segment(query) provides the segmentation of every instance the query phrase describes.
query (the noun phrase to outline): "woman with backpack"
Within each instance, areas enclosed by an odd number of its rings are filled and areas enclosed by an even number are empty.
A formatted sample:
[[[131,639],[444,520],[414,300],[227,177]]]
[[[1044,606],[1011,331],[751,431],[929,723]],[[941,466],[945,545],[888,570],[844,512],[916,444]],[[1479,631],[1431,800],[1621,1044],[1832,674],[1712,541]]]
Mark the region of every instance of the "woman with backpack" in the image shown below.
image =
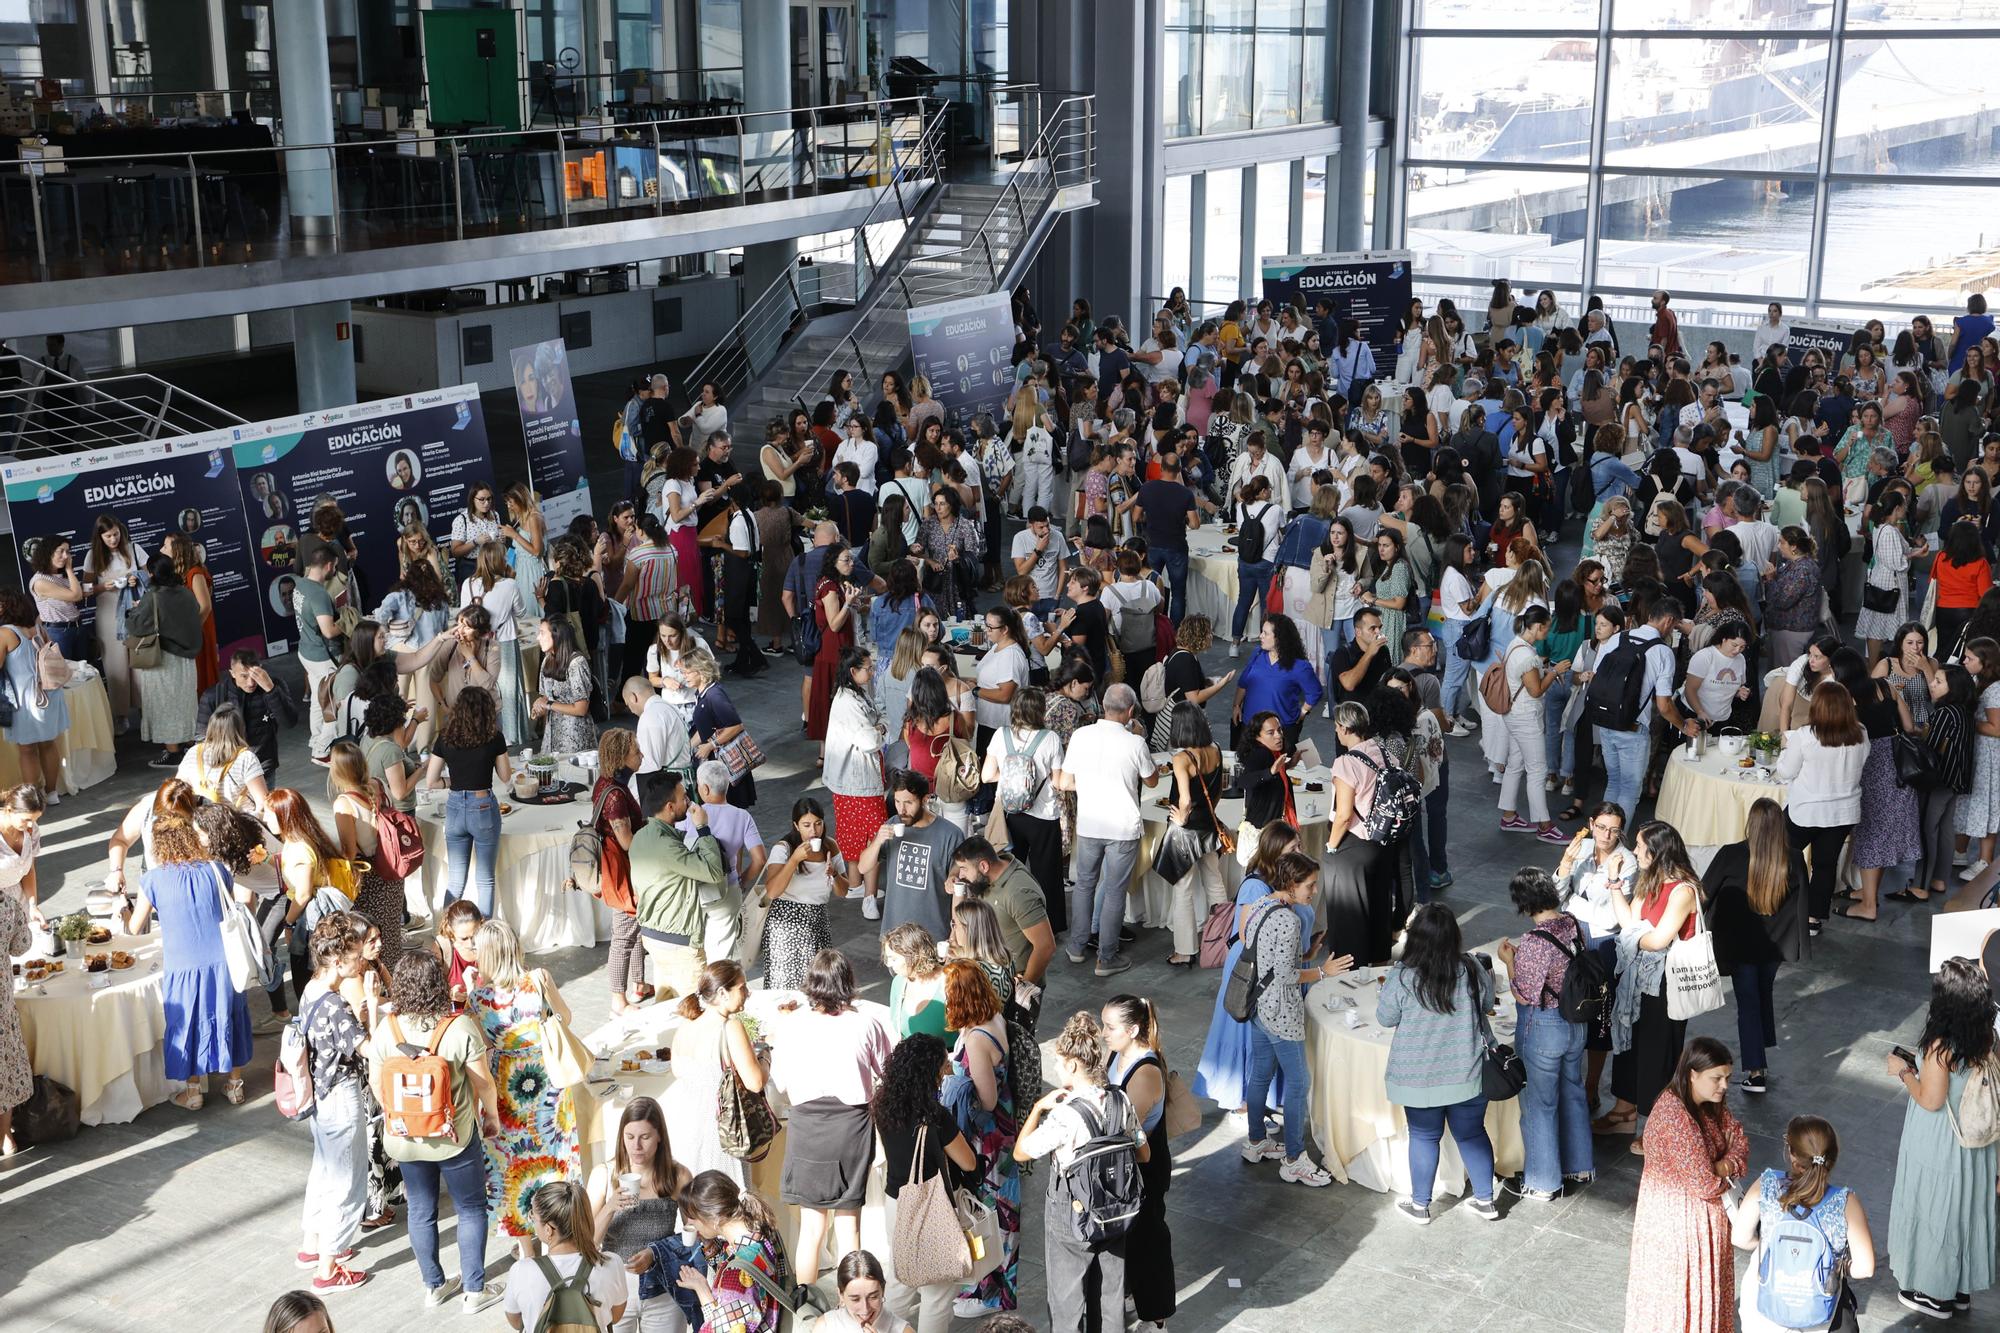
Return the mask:
[[[1401,959],[1392,967],[1377,996],[1376,1022],[1393,1030],[1386,1073],[1387,1099],[1403,1107],[1409,1131],[1410,1198],[1397,1203],[1398,1213],[1418,1225],[1428,1225],[1443,1133],[1448,1126],[1461,1156],[1473,1198],[1467,1206],[1480,1220],[1495,1221],[1500,1215],[1494,1200],[1494,1152],[1485,1124],[1488,1103],[1481,1084],[1486,1013],[1494,1006],[1494,975],[1465,952],[1456,915],[1439,903],[1422,905],[1410,919]]]
[[[1030,1110],[1011,1154],[1020,1163],[1051,1157],[1044,1216],[1045,1268],[1050,1333],[1085,1333],[1089,1327],[1085,1294],[1094,1273],[1100,1310],[1123,1312],[1127,1232],[1121,1227],[1099,1228],[1097,1209],[1107,1185],[1118,1182],[1134,1189],[1128,1203],[1138,1203],[1136,1172],[1127,1177],[1118,1140],[1131,1142],[1137,1166],[1143,1167],[1151,1154],[1147,1138],[1126,1092],[1107,1085],[1108,1056],[1103,1032],[1094,1018],[1082,1012],[1072,1014],[1053,1044],[1059,1086],[1039,1099]],[[1079,1164],[1079,1156],[1086,1147],[1097,1150]],[[1107,1322],[1123,1317],[1112,1313]]]
[[[1269,478],[1255,474],[1243,484],[1235,505],[1238,595],[1232,615],[1229,656],[1236,657],[1253,605],[1259,608],[1260,620],[1266,592],[1276,566],[1275,559],[1283,537],[1285,511],[1273,499]]]
[[[1831,1185],[1840,1145],[1833,1127],[1819,1116],[1793,1116],[1785,1131],[1785,1168],[1766,1168],[1737,1205],[1731,1217],[1731,1239],[1736,1248],[1754,1253],[1737,1311],[1743,1333],[1773,1333],[1802,1326],[1826,1328],[1829,1333],[1853,1333],[1857,1326],[1857,1304],[1851,1283],[1874,1276],[1877,1256],[1870,1226],[1859,1196],[1850,1188]],[[1823,1265],[1830,1266],[1832,1282],[1822,1284]]]
[[[1505,751],[1498,802],[1501,832],[1534,832],[1541,843],[1562,846],[1569,840],[1549,816],[1546,783],[1548,772],[1543,695],[1553,689],[1572,665],[1568,659],[1548,664],[1539,654],[1539,645],[1548,637],[1553,619],[1545,605],[1533,604],[1524,607],[1515,623],[1515,632],[1499,661],[1506,711],[1495,710],[1488,694],[1487,676],[1481,682],[1482,699],[1504,735]],[[1517,798],[1525,782],[1530,819],[1519,817]]]
[[[1397,848],[1377,842],[1368,829],[1382,775],[1394,766],[1376,736],[1373,719],[1364,705],[1351,699],[1335,709],[1335,734],[1342,751],[1331,766],[1333,806],[1329,822],[1326,859],[1329,884],[1326,906],[1326,930],[1329,947],[1352,955],[1365,966],[1388,962],[1394,935],[1400,923],[1395,910],[1398,873]]]
[[[1523,867],[1510,880],[1509,891],[1516,913],[1528,917],[1533,925],[1518,941],[1503,940],[1496,951],[1508,970],[1517,1011],[1516,1046],[1528,1079],[1521,1098],[1521,1125],[1526,1154],[1521,1176],[1503,1182],[1510,1192],[1530,1201],[1555,1202],[1567,1185],[1587,1185],[1595,1174],[1584,1073],[1588,1024],[1565,1017],[1560,1006],[1571,967],[1588,946],[1581,923],[1565,911],[1555,877],[1539,867]]]
[[[1807,874],[1802,854],[1790,846],[1784,809],[1768,797],[1754,801],[1746,819],[1746,838],[1718,849],[1702,880],[1718,970],[1732,980],[1736,1001],[1743,1091],[1754,1095],[1769,1091],[1765,1053],[1778,1042],[1772,990],[1780,964],[1799,961],[1805,951]]]
[[[535,1234],[544,1252],[531,1262],[518,1264],[510,1271],[503,1310],[508,1324],[512,1329],[594,1327],[607,1331],[622,1318],[629,1300],[625,1271],[615,1256],[607,1256],[598,1246],[591,1208],[584,1187],[569,1181],[555,1181],[542,1186],[535,1195],[532,1209]]]
[[[361,748],[352,741],[340,740],[329,751],[329,790],[333,797],[334,831],[342,857],[361,870],[353,888],[354,911],[378,927],[382,933],[382,962],[392,972],[403,951],[404,880],[390,877],[382,868],[377,820],[378,808],[389,806],[382,787],[371,778]]]
[[[1144,1200],[1127,1236],[1127,1289],[1137,1320],[1162,1331],[1177,1309],[1172,1237],[1164,1203],[1172,1178],[1170,1137],[1164,1125],[1168,1086],[1163,1041],[1157,1009],[1149,998],[1120,994],[1106,1003],[1099,1017],[1110,1057],[1106,1080],[1125,1092],[1147,1138],[1150,1151],[1140,1170]]]
[[[1060,767],[1066,742],[1048,727],[1049,694],[1032,686],[1015,693],[1009,707],[1008,724],[995,733],[984,754],[983,780],[996,785],[996,799],[1005,824],[1006,839],[1040,885],[1051,909],[1063,898],[1066,854],[1060,820],[1062,794],[1054,788],[1053,773]]]
[[[1909,1095],[1897,1157],[1887,1246],[1903,1307],[1939,1319],[1969,1308],[1971,1296],[1995,1285],[1996,1161],[1999,1157],[1989,1099],[1983,1129],[1968,1120],[1983,1099],[1966,1095],[1974,1074],[1982,1074],[1988,1098],[2000,1071],[1995,1064],[1995,1001],[1980,965],[1966,958],[1951,958],[1933,976],[1930,1004],[1914,1061],[1899,1047],[1886,1056],[1887,1071]],[[1964,1136],[1975,1132],[1984,1145],[1970,1148]]]

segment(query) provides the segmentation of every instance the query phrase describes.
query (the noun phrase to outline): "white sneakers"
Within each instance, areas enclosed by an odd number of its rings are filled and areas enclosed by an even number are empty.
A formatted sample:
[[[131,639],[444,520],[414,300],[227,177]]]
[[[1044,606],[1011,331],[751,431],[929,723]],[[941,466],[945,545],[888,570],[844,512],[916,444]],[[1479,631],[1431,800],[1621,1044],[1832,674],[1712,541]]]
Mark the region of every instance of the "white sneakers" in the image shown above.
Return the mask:
[[[1282,1145],[1274,1140],[1247,1140],[1240,1151],[1245,1162],[1256,1163],[1268,1160],[1282,1160],[1284,1156]]]
[[[1958,874],[1961,881],[1969,882],[1975,880],[1986,871],[1990,863],[1982,858],[1974,861]]]
[[[865,919],[872,920],[881,920],[881,910],[879,897],[863,897],[862,906],[862,913]]]
[[[1233,639],[1229,641],[1229,649],[1228,654],[1229,658],[1233,660],[1238,657],[1239,649],[1239,642]]]
[[[1331,1176],[1302,1153],[1298,1158],[1285,1160],[1281,1165],[1278,1172],[1280,1180],[1313,1188],[1324,1187],[1331,1183]]]

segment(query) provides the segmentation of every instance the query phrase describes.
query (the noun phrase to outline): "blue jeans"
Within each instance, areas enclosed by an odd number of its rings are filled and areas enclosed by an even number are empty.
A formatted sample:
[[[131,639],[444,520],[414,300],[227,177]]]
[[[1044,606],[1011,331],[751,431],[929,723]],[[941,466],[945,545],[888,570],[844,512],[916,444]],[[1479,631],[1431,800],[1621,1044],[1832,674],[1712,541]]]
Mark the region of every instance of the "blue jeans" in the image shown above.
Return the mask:
[[[1636,810],[1650,756],[1651,731],[1648,718],[1642,716],[1639,727],[1627,733],[1600,726],[1595,732],[1604,759],[1607,775],[1604,800],[1620,805],[1629,827],[1636,819]]]
[[[1516,1043],[1528,1078],[1521,1100],[1521,1123],[1525,1152],[1524,1184],[1529,1189],[1552,1193],[1560,1189],[1563,1177],[1593,1172],[1593,1155],[1587,1098],[1583,1083],[1587,1027],[1564,1020],[1558,1010],[1518,1006]]]
[[[471,897],[484,918],[493,915],[496,859],[501,829],[498,801],[491,792],[450,791],[446,805],[445,835],[448,855],[447,897],[450,901],[464,897],[470,860],[476,854]]]
[[[484,1255],[488,1224],[485,1182],[486,1162],[482,1140],[476,1134],[456,1156],[441,1162],[400,1162],[405,1186],[409,1240],[425,1288],[441,1287],[445,1280],[439,1261],[438,1210],[440,1183],[449,1193],[458,1219],[455,1230],[460,1262],[462,1291],[483,1292],[485,1280]]]
[[[1434,1107],[1404,1107],[1410,1137],[1409,1156],[1413,1202],[1422,1208],[1431,1204],[1440,1154],[1440,1145],[1447,1123],[1463,1161],[1474,1197],[1484,1203],[1492,1200],[1494,1164],[1492,1146],[1483,1123],[1488,1102],[1481,1095],[1453,1105]]]
[[[1285,1156],[1295,1160],[1304,1152],[1304,1137],[1310,1111],[1310,1082],[1303,1042],[1274,1037],[1255,1018],[1248,1026],[1251,1044],[1250,1072],[1244,1095],[1248,1113],[1250,1140],[1264,1141],[1267,1127],[1267,1096],[1274,1073],[1281,1069],[1284,1076],[1284,1098],[1283,1105]]]
[[[1765,1071],[1767,1049],[1776,1045],[1778,1038],[1774,1018],[1774,983],[1780,964],[1774,961],[1758,963],[1737,963],[1731,978],[1737,1003],[1741,1067],[1746,1071]]]
[[[1352,616],[1346,618],[1334,619],[1323,629],[1321,639],[1324,658],[1330,667],[1333,656],[1354,639]]]
[[[1116,840],[1082,837],[1077,839],[1076,880],[1070,891],[1070,927],[1069,954],[1084,955],[1092,932],[1098,936],[1098,960],[1108,963],[1117,955],[1128,887],[1137,863],[1138,839]]]
[[[1239,591],[1232,618],[1231,639],[1241,641],[1247,626],[1249,613],[1253,605],[1261,604],[1275,569],[1275,563],[1271,561],[1238,561]]]
[[[1563,676],[1552,685],[1542,697],[1547,745],[1547,773],[1563,780],[1573,778],[1575,770],[1576,727],[1563,725],[1564,712],[1574,689],[1569,677]]]
[[[1448,717],[1455,719],[1459,716],[1459,697],[1465,686],[1473,664],[1458,657],[1456,649],[1465,621],[1446,618],[1439,626],[1439,653],[1443,666],[1443,680],[1441,688],[1441,706]]]
[[[1178,625],[1185,616],[1186,591],[1189,555],[1185,547],[1180,548],[1149,546],[1147,553],[1148,566],[1155,571],[1166,571],[1169,584],[1169,618]]]

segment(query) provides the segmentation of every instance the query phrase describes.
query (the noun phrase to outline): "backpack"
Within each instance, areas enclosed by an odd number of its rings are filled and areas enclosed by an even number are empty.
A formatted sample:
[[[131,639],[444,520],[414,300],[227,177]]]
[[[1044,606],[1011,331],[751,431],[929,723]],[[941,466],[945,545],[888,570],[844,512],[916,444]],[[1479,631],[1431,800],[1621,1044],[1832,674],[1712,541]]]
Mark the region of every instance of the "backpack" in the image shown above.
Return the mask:
[[[426,1047],[415,1047],[405,1042],[398,1017],[390,1014],[386,1020],[394,1048],[380,1063],[378,1097],[383,1109],[384,1136],[403,1139],[441,1139],[457,1143],[451,1063],[437,1053],[443,1036],[460,1015],[450,1015],[437,1024]]]
[[[196,747],[202,754],[197,764],[197,776],[194,786],[197,796],[205,802],[222,803],[222,787],[231,768],[247,747],[241,747],[229,756],[225,762],[217,768],[211,769],[207,761],[207,747],[205,742]]]
[[[1953,1110],[1947,1097],[1947,1107],[1955,1135],[1961,1147],[1972,1150],[2000,1143],[2000,1062],[1989,1056],[1987,1060],[1969,1070],[1957,1108]]]
[[[1119,619],[1114,640],[1123,654],[1144,654],[1156,650],[1157,634],[1152,612],[1139,609],[1138,602],[1142,594],[1121,592],[1116,599]],[[1127,585],[1112,584],[1112,588],[1144,586],[1143,584]]]
[[[1146,713],[1165,715],[1175,700],[1168,697],[1164,679],[1164,666],[1175,653],[1182,650],[1174,649],[1163,655],[1144,672],[1138,688],[1141,707]]]
[[[626,915],[636,914],[636,904],[630,877],[629,853],[602,827],[605,807],[612,790],[611,783],[601,780],[601,789],[594,801],[589,822],[580,822],[569,843],[569,886],[600,899],[608,908]]]
[[[1235,538],[1239,562],[1260,563],[1264,560],[1268,543],[1267,534],[1263,520],[1274,506],[1272,502],[1266,502],[1262,509],[1254,514],[1245,509]]]
[[[1657,640],[1636,641],[1628,633],[1614,650],[1600,657],[1585,695],[1584,720],[1594,727],[1623,732],[1633,731],[1641,725],[1646,702],[1644,698],[1647,653]]]
[[[809,606],[793,616],[794,656],[801,665],[811,667],[817,657],[821,643],[821,634],[813,608]]]
[[[788,1292],[780,1288],[776,1280],[754,1264],[732,1253],[727,1263],[745,1274],[762,1294],[770,1298],[778,1308],[777,1333],[796,1333],[830,1308],[824,1296],[813,1286],[794,1284]]]
[[[1371,811],[1363,820],[1362,831],[1376,846],[1393,846],[1413,827],[1423,804],[1421,785],[1413,774],[1393,762],[1378,765],[1369,755],[1353,749],[1350,753],[1377,774]]]
[[[281,1033],[279,1051],[274,1070],[275,1101],[278,1110],[286,1119],[296,1121],[311,1117],[315,1111],[315,1095],[311,1070],[310,1047],[304,1031],[304,1013],[295,1013],[287,1022]]]
[[[1753,1272],[1756,1312],[1780,1328],[1809,1329],[1829,1325],[1839,1305],[1844,1281],[1844,1265],[1827,1235],[1811,1218],[1810,1210],[1798,1207],[1783,1211],[1778,1221],[1763,1231]]]
[[[1259,976],[1258,955],[1258,936],[1272,909],[1266,907],[1247,922],[1244,934],[1244,945],[1225,985],[1222,1000],[1224,1012],[1241,1023],[1250,1021],[1255,1012],[1257,1003],[1267,984]]]
[[[1569,507],[1573,512],[1587,516],[1596,503],[1596,490],[1593,471],[1590,465],[1591,453],[1587,452],[1578,464],[1572,465],[1569,480]]]
[[[1110,1133],[1110,1125],[1125,1126],[1131,1115],[1129,1100],[1122,1090],[1107,1086],[1104,1090],[1104,1113],[1102,1117],[1083,1099],[1072,1099],[1066,1104],[1082,1118],[1090,1137],[1076,1152],[1070,1164],[1055,1176],[1049,1189],[1067,1198],[1074,1239],[1094,1250],[1124,1237],[1140,1209],[1143,1189],[1134,1139],[1129,1132]]]
[[[1503,657],[1487,667],[1480,677],[1479,686],[1480,694],[1488,709],[1496,715],[1505,715],[1511,712],[1511,705],[1519,690],[1509,688],[1506,674],[1507,658]]]
[[[389,880],[405,880],[422,868],[425,862],[426,849],[421,829],[412,813],[399,810],[383,799],[383,792],[372,791],[374,827],[379,841],[372,865],[379,876]]]
[[[1614,982],[1600,955],[1585,946],[1579,935],[1573,951],[1548,930],[1536,929],[1529,932],[1546,940],[1562,952],[1569,961],[1562,987],[1556,992],[1557,1011],[1565,1021],[1584,1025],[1592,1032],[1608,1028],[1614,991]]]
[[[47,696],[61,691],[72,680],[73,670],[58,644],[38,629],[32,637],[36,647],[37,678],[40,690]]]
[[[980,787],[980,764],[972,744],[965,739],[955,736],[932,737],[932,753],[936,760],[934,788],[937,799],[946,802],[961,802],[970,800]]]
[[[637,454],[624,411],[621,407],[614,418],[614,422],[611,432],[611,439],[616,455],[623,461],[637,461]]]
[[[1047,774],[1039,774],[1035,756],[1042,738],[1046,733],[1038,730],[1031,739],[1025,752],[1016,749],[1015,730],[1011,725],[1001,729],[1004,751],[999,767],[997,797],[1005,814],[1021,814],[1029,810],[1039,798],[1047,780]]]
[[[549,1293],[533,1326],[533,1333],[599,1333],[598,1304],[588,1291],[588,1282],[594,1266],[580,1258],[576,1272],[566,1281],[547,1255],[539,1255],[534,1260],[549,1288]]]

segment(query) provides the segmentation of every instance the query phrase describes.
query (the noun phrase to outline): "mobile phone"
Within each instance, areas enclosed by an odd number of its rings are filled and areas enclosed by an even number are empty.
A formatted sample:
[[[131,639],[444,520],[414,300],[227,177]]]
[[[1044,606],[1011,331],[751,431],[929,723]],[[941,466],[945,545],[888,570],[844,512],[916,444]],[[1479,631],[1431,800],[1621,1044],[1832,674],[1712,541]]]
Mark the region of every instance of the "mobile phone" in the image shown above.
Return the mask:
[[[1892,1046],[1892,1053],[1903,1060],[1914,1072],[1918,1067],[1918,1062],[1914,1054],[1903,1046]]]

